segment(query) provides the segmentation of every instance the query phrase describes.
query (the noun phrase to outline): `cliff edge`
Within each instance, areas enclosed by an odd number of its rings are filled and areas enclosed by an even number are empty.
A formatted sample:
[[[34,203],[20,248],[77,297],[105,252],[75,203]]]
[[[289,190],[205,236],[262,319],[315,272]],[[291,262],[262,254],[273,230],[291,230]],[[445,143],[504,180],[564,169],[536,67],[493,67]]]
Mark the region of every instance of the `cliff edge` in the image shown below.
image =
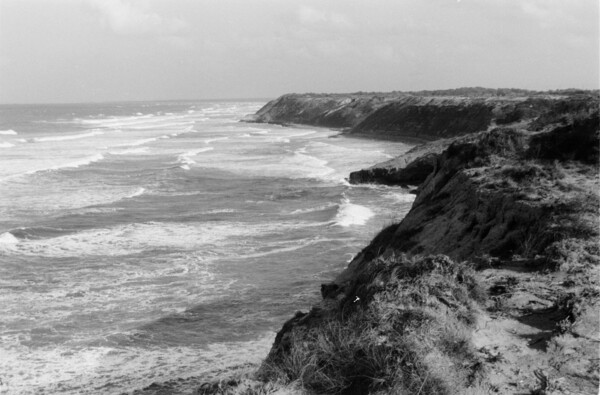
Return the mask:
[[[249,394],[253,393],[342,394],[597,394],[599,384],[600,300],[600,230],[599,127],[598,92],[555,92],[535,93],[511,90],[498,97],[490,90],[342,95],[286,95],[266,105],[252,118],[257,122],[297,123],[346,128],[346,132],[382,137],[399,136],[436,138],[434,142],[417,146],[403,156],[350,175],[351,182],[377,182],[393,185],[415,185],[417,197],[403,221],[385,227],[331,283],[321,285],[322,300],[308,312],[297,312],[277,334],[273,347],[253,379],[214,383],[199,389],[199,393]]]
[[[415,203],[405,219],[382,230],[333,282],[322,286],[323,301],[307,313],[299,313],[284,325],[259,373],[263,379],[299,383],[311,393],[374,394],[479,394],[483,393],[596,394],[598,387],[598,360],[600,289],[598,282],[600,256],[598,209],[600,204],[598,170],[599,121],[597,112],[571,118],[568,122],[548,124],[540,131],[511,128],[499,128],[457,139],[441,152],[428,155],[432,168],[419,187]]]
[[[434,140],[463,135],[485,130],[501,125],[517,124],[539,118],[544,113],[547,118],[566,113],[574,113],[588,108],[591,96],[597,96],[597,92],[569,90],[541,92],[511,89],[460,88],[452,90],[408,92],[333,94],[287,94],[269,102],[255,114],[246,118],[248,122],[287,124],[300,124],[343,129],[346,134],[371,138]]]

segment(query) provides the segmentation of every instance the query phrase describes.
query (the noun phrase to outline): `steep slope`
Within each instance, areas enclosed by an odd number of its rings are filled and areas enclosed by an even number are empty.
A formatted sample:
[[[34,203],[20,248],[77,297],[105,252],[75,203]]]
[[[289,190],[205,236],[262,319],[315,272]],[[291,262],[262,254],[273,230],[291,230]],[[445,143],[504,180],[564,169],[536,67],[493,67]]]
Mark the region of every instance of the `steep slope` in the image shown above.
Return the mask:
[[[518,90],[498,90],[479,88],[465,88],[460,90],[410,92],[335,94],[287,94],[268,103],[255,114],[246,118],[245,121],[285,124],[301,124],[344,129],[350,135],[388,139],[409,139],[432,140],[464,135],[497,126],[531,121],[547,113],[546,118],[560,118],[562,114],[589,110],[590,97],[598,97],[597,92],[585,91],[538,92]],[[549,119],[542,119],[542,123],[547,124]]]
[[[590,92],[564,97],[556,97],[551,100],[545,98],[531,97],[523,101],[517,101],[502,108],[503,117],[496,117],[494,123],[498,124],[505,123],[505,126],[533,131],[542,131],[553,125],[567,125],[573,122],[573,118],[590,116],[598,111],[600,100],[597,93]],[[432,169],[434,157],[456,141],[470,138],[468,134],[454,133],[454,137],[436,139],[436,141],[417,146],[402,156],[375,165],[370,168],[356,171],[350,174],[349,179],[350,183],[377,183],[389,185],[416,185],[422,183]],[[418,129],[424,129],[425,121],[415,127]],[[377,118],[378,110],[368,118]],[[379,123],[382,128],[386,126],[385,120]],[[394,133],[391,131],[381,133],[386,134]],[[360,124],[354,129],[360,129]],[[430,115],[435,118],[435,114]],[[459,118],[459,114],[454,114]],[[406,166],[410,163],[410,167]]]
[[[339,95],[287,94],[269,102],[254,115],[244,120],[251,122],[287,124],[301,124],[335,128],[345,128],[353,126],[369,114],[393,98],[386,96],[357,94]]]

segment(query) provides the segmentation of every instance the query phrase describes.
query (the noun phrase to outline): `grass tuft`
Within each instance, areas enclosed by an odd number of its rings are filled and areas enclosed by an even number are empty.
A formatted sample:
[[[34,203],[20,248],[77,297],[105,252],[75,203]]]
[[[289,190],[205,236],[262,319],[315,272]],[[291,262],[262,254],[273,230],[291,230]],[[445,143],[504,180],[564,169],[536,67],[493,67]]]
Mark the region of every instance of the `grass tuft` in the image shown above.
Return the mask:
[[[289,347],[283,352],[272,352],[260,369],[264,380],[278,380],[285,383],[297,382],[311,393],[328,394],[357,394],[380,393],[409,394],[449,394],[462,393],[477,383],[479,363],[469,340],[474,321],[474,300],[482,300],[484,295],[475,278],[473,270],[444,256],[409,258],[402,256],[376,260],[360,276],[369,282],[359,281],[360,287],[349,289],[336,312],[319,318],[311,324],[293,326],[288,335]],[[353,302],[358,295],[360,302]]]

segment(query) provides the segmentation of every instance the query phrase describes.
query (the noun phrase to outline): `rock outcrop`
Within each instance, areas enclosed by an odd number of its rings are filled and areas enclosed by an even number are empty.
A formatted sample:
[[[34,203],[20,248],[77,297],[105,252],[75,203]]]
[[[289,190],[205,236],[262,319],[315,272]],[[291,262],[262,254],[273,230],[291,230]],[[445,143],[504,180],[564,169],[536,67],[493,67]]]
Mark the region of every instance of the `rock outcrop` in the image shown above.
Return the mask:
[[[599,110],[588,102],[571,106],[561,114],[543,114],[519,127],[502,127],[445,141],[434,148],[420,147],[397,161],[397,171],[372,170],[368,178],[386,183],[420,185],[412,209],[402,221],[384,228],[332,283],[321,286],[323,300],[308,313],[299,313],[284,325],[259,373],[263,379],[303,383],[305,388],[316,393],[369,394],[539,393],[552,394],[596,394],[599,382],[598,358],[600,290],[598,282],[600,259],[599,235],[600,181],[598,177]],[[482,120],[490,115],[477,107]]]

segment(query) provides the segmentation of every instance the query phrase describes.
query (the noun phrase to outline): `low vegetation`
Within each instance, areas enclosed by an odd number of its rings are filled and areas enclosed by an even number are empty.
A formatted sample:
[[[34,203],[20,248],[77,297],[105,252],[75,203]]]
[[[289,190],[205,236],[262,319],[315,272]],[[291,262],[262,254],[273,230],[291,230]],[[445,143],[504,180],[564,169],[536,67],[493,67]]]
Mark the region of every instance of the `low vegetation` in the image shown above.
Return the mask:
[[[451,394],[462,393],[470,387],[477,388],[480,365],[469,340],[475,321],[475,305],[486,297],[474,276],[474,270],[464,264],[454,262],[445,256],[412,257],[401,255],[378,259],[360,276],[370,281],[358,281],[357,287],[339,302],[339,308],[335,314],[323,318],[318,325],[296,326],[289,335],[286,346],[271,354],[264,364],[260,373],[263,379],[290,383],[295,382],[314,393],[325,394],[359,394],[376,393],[413,394]]]

